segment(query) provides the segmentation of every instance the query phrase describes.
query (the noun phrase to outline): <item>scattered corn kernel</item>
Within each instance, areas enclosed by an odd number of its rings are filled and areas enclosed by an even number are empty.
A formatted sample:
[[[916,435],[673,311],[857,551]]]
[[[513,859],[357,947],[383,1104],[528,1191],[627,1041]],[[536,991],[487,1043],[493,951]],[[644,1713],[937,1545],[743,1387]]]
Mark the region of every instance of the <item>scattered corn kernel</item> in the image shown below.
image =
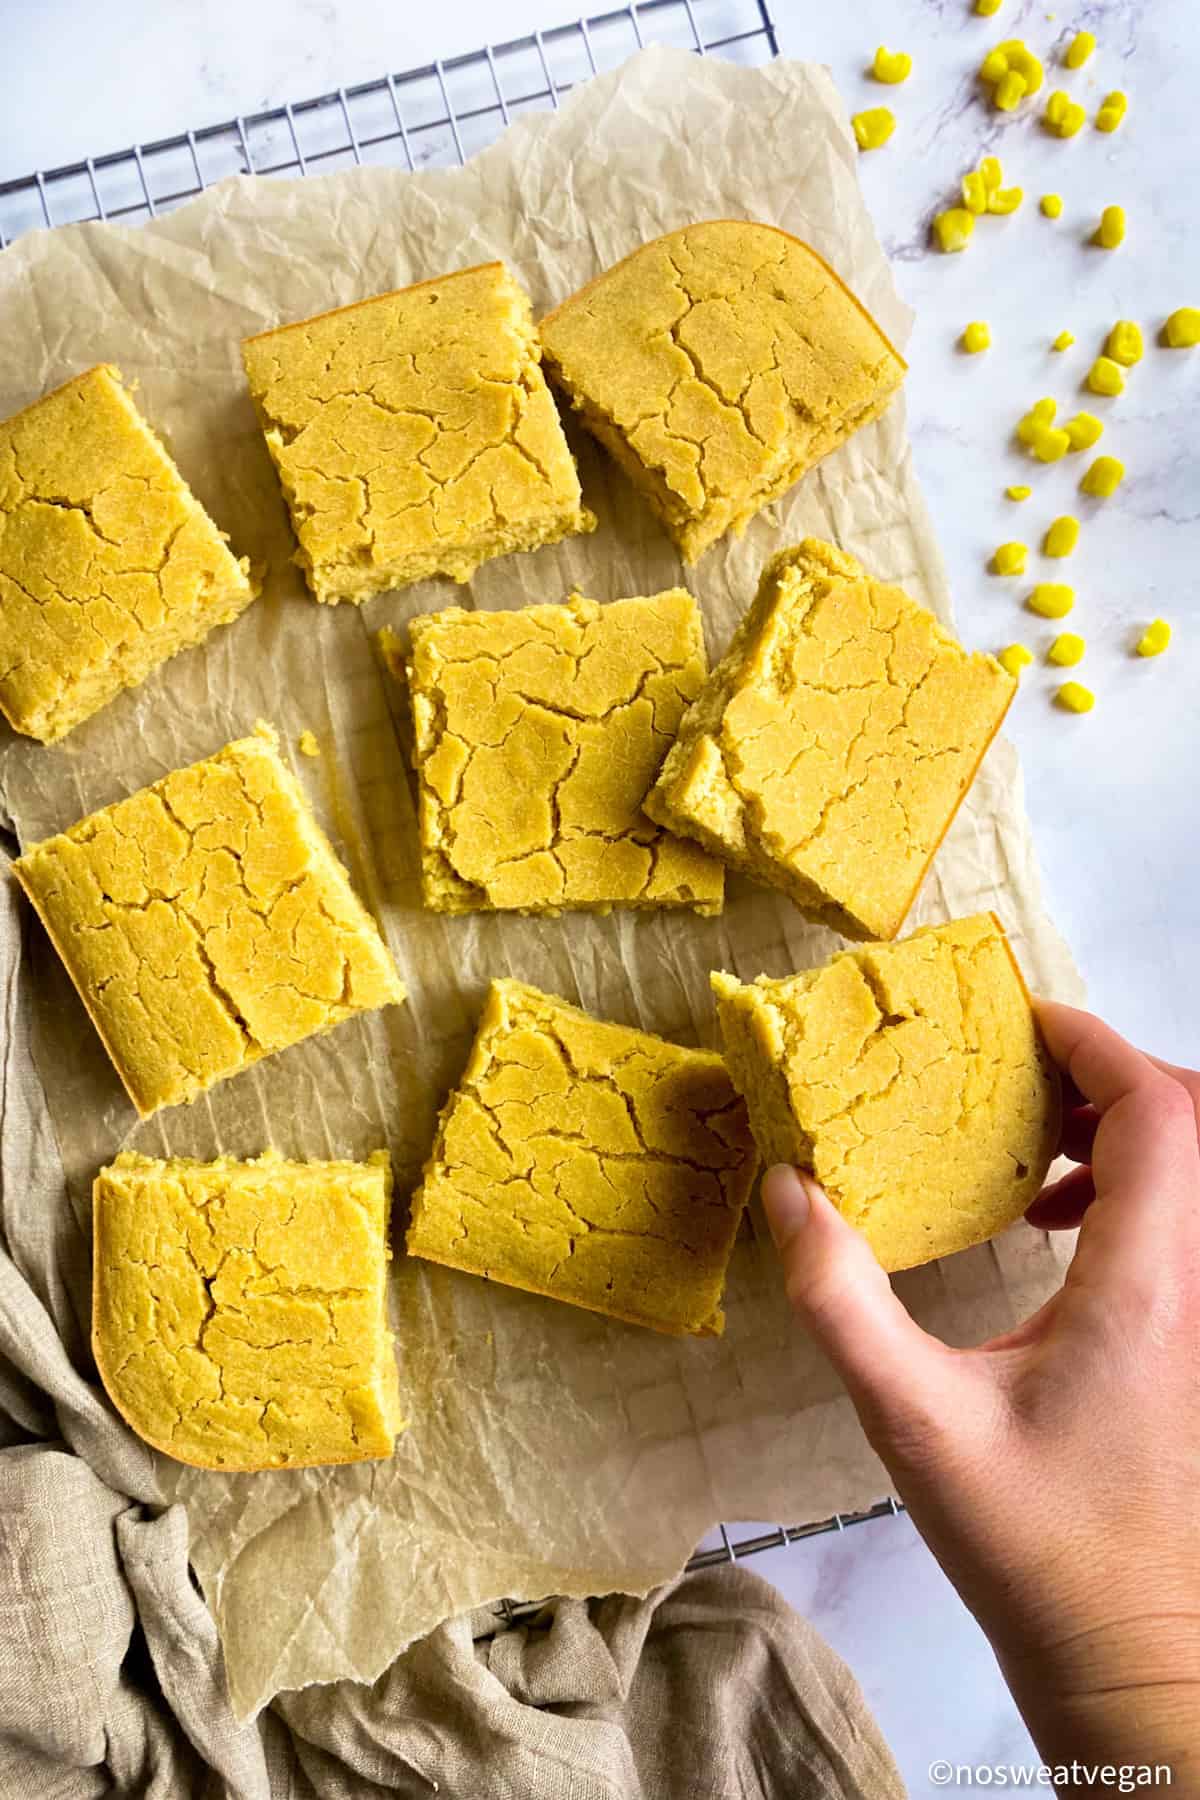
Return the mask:
[[[988,191],[981,170],[972,170],[962,177],[961,184],[962,199],[966,209],[974,215],[980,215],[988,210]]]
[[[1094,122],[1096,129],[1107,134],[1117,130],[1123,121],[1128,107],[1127,96],[1119,89],[1108,94],[1098,108]]]
[[[1092,497],[1104,499],[1113,496],[1126,475],[1124,465],[1119,459],[1103,454],[1095,460],[1084,473],[1079,485],[1082,492]]]
[[[1125,380],[1123,369],[1110,356],[1102,355],[1095,360],[1086,378],[1086,386],[1091,392],[1108,397],[1119,395],[1124,390]]]
[[[993,16],[999,9],[1002,0],[975,0],[974,10],[977,15],[984,16]]]
[[[1065,429],[1049,426],[1038,427],[1034,435],[1031,446],[1033,454],[1037,460],[1047,463],[1058,461],[1067,453],[1070,447],[1069,437]]]
[[[1027,647],[1019,643],[1013,643],[999,653],[997,660],[1014,679],[1019,680],[1022,669],[1032,663],[1034,657]]]
[[[1004,40],[997,48],[1005,55],[1009,69],[1018,71],[1024,77],[1029,94],[1037,92],[1042,85],[1044,74],[1042,63],[1021,39]]]
[[[975,222],[974,215],[964,208],[951,208],[939,214],[934,218],[932,226],[933,234],[940,250],[945,254],[964,250],[973,233]]]
[[[1105,206],[1093,237],[1094,244],[1105,249],[1116,249],[1125,239],[1125,216],[1123,208],[1118,205]]]
[[[1047,661],[1053,665],[1067,667],[1076,665],[1082,660],[1086,650],[1086,642],[1083,637],[1072,633],[1062,633],[1054,640],[1047,653]]]
[[[1077,714],[1089,713],[1095,705],[1095,695],[1086,687],[1076,681],[1067,681],[1059,688],[1055,696],[1056,703],[1065,710]]]
[[[297,741],[299,750],[307,757],[314,758],[320,756],[320,746],[316,736],[310,729],[305,729],[300,733]]]
[[[1075,342],[1074,334],[1068,330],[1063,329],[1052,342],[1052,349],[1061,352],[1071,347]]]
[[[1131,320],[1119,320],[1111,327],[1105,346],[1105,354],[1123,367],[1132,367],[1142,359],[1144,352],[1143,337],[1139,326]]]
[[[1042,196],[1040,202],[1040,209],[1044,216],[1053,219],[1059,218],[1063,210],[1063,201],[1061,195],[1053,192]]]
[[[979,70],[980,79],[987,84],[997,84],[1009,70],[1008,58],[1002,49],[993,49],[984,57]]]
[[[1064,515],[1055,519],[1048,528],[1044,536],[1042,548],[1044,555],[1051,558],[1064,558],[1072,554],[1076,547],[1080,532],[1079,520],[1070,515]]]
[[[979,172],[983,178],[985,189],[990,192],[1000,187],[1003,179],[1002,166],[999,159],[992,154],[983,158],[979,166]]]
[[[963,349],[972,354],[987,350],[991,346],[990,328],[985,321],[971,321],[964,329],[961,340]]]
[[[1057,90],[1049,96],[1042,118],[1044,128],[1063,140],[1078,135],[1086,121],[1086,112],[1083,106],[1072,99],[1063,90]]]
[[[1046,397],[1036,401],[1028,412],[1018,423],[1016,430],[1017,437],[1023,444],[1032,447],[1038,431],[1053,424],[1057,410],[1057,402],[1051,397]]]
[[[1102,435],[1104,430],[1103,422],[1094,415],[1086,412],[1080,412],[1064,424],[1069,439],[1069,449],[1074,453],[1093,447]]]
[[[894,131],[896,122],[894,114],[886,106],[864,110],[854,115],[851,122],[856,140],[861,151],[873,150],[886,144]]]
[[[1024,573],[1029,547],[1019,542],[1009,542],[999,546],[993,554],[991,561],[991,571],[998,575],[1007,576]]]
[[[902,51],[891,52],[881,45],[876,50],[872,65],[872,73],[876,81],[889,85],[903,83],[912,72],[913,62],[911,55]]]
[[[1007,111],[1014,110],[1029,91],[1025,76],[1018,71],[1010,69],[998,81],[993,91],[993,104],[997,109]]]
[[[1005,491],[1007,498],[1015,502],[1021,502],[1030,498],[1033,490],[1028,486],[1023,484],[1009,485]]]
[[[1026,603],[1029,610],[1042,617],[1054,619],[1065,617],[1073,608],[1075,596],[1074,589],[1068,585],[1055,583],[1038,583],[1028,597]]]
[[[1151,657],[1159,655],[1167,649],[1171,640],[1171,626],[1167,621],[1156,618],[1140,637],[1136,646],[1136,654],[1142,657]]]
[[[1066,50],[1063,59],[1065,66],[1071,69],[1078,69],[1088,61],[1096,48],[1096,39],[1091,32],[1084,30],[1078,32]]]
[[[1163,335],[1168,348],[1191,348],[1200,343],[1200,309],[1189,307],[1182,307],[1174,311],[1166,320],[1163,329]]]
[[[988,193],[987,208],[989,213],[1003,215],[1012,214],[1021,204],[1024,197],[1023,189],[1019,187],[1005,189],[997,189]]]

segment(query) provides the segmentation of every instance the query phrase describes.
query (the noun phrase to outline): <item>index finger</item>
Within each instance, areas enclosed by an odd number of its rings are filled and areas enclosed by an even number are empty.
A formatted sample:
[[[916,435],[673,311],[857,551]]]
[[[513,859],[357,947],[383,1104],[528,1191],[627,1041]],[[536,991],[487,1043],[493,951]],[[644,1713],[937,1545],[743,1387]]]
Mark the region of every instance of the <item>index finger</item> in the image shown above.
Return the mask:
[[[1055,1002],[1038,1001],[1035,1008],[1050,1055],[1084,1098],[1104,1114],[1126,1096],[1152,1090],[1173,1076],[1091,1013]]]

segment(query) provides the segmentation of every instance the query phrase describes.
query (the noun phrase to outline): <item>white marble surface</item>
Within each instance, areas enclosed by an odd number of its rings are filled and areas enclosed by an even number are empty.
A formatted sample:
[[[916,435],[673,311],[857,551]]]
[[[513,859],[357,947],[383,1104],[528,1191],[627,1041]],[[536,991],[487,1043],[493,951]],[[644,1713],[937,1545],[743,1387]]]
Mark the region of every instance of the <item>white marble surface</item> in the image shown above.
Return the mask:
[[[974,18],[969,0],[776,0],[783,51],[830,63],[851,110],[886,101],[900,120],[891,145],[862,161],[866,191],[904,293],[918,311],[908,387],[915,455],[954,580],[963,636],[990,648],[1020,637],[1041,650],[1053,634],[1019,610],[1027,586],[984,573],[991,548],[1013,536],[1035,545],[1054,514],[1076,510],[1085,523],[1080,551],[1067,565],[1030,560],[1031,578],[1071,579],[1080,595],[1072,622],[1090,641],[1082,676],[1099,695],[1095,714],[1075,720],[1051,708],[1051,672],[1032,670],[1013,713],[1051,908],[1074,947],[1099,1010],[1161,1053],[1195,1062],[1200,937],[1196,698],[1200,685],[1200,486],[1196,416],[1200,358],[1153,348],[1156,326],[1174,306],[1200,303],[1200,240],[1195,229],[1193,96],[1200,65],[1188,0],[1115,0],[1050,11],[1027,0],[1006,0],[995,20]],[[140,0],[111,0],[101,9],[73,0],[0,0],[0,179],[394,71],[574,17],[569,0],[459,0],[434,8],[376,0]],[[778,1583],[856,1668],[916,1796],[932,1792],[925,1770],[933,1757],[972,1762],[1027,1761],[1031,1750],[983,1640],[905,1518],[868,1524],[755,1558],[751,1566]],[[989,44],[1020,33],[1050,60],[1072,28],[1093,28],[1101,48],[1083,73],[1051,76],[1090,103],[1115,85],[1130,91],[1129,121],[1114,138],[1087,130],[1068,144],[1041,135],[1028,111],[1004,117],[982,107],[971,74]],[[1102,508],[1075,495],[1080,458],[1043,470],[1009,448],[1014,418],[1044,392],[1070,412],[1085,404],[1109,421],[1103,448],[1124,458],[1130,475],[1118,498]],[[1028,198],[1014,218],[984,221],[965,256],[942,258],[927,250],[927,220],[983,152],[996,152]],[[1140,319],[1151,347],[1119,401],[1093,401],[1076,390],[1109,325],[1118,315]],[[862,77],[877,42],[911,50],[917,69],[905,87],[883,91]],[[1176,642],[1167,658],[1147,664],[1127,654],[1138,626],[1159,612],[1175,622]],[[1129,240],[1112,256],[1085,245],[1101,206],[1114,200],[1127,208]],[[994,349],[974,359],[955,351],[960,326],[978,316],[991,321]],[[1036,196],[1060,190],[1067,208],[1056,224],[1038,215]],[[1002,498],[1006,483],[1028,479],[1036,497],[1020,506]],[[1074,351],[1056,357],[1048,342],[1065,325],[1077,334]]]

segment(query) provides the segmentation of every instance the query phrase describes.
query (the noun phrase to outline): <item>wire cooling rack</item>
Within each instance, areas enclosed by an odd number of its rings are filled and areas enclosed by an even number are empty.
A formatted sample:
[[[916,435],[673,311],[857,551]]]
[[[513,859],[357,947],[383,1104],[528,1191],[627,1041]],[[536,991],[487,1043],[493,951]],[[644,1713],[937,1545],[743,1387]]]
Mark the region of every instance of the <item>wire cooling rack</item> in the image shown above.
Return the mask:
[[[231,174],[306,176],[367,164],[420,168],[460,165],[495,139],[513,119],[533,110],[554,110],[568,90],[651,43],[671,45],[752,65],[765,63],[779,53],[775,27],[766,0],[633,0],[618,9],[356,86],[0,183],[0,250],[25,231],[87,220],[135,223],[164,214]],[[890,1498],[867,1510],[803,1525],[720,1526],[704,1539],[688,1567],[727,1563],[900,1511]],[[531,1610],[503,1602],[500,1610],[509,1617]]]

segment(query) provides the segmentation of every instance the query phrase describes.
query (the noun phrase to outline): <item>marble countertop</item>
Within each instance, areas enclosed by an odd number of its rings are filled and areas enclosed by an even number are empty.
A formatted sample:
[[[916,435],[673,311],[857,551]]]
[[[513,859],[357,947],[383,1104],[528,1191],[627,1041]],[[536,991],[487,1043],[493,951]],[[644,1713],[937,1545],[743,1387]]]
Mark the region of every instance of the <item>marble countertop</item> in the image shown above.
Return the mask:
[[[856,0],[852,7],[775,0],[782,53],[829,63],[850,110],[888,103],[899,121],[890,145],[862,159],[863,184],[902,291],[917,313],[907,388],[915,459],[950,568],[963,638],[992,649],[1019,637],[1041,652],[1054,633],[1019,607],[1033,579],[1069,579],[1080,596],[1070,624],[1089,639],[1081,676],[1097,693],[1095,713],[1076,719],[1051,705],[1055,673],[1040,665],[1029,671],[1008,726],[1020,749],[1050,909],[1076,952],[1096,1007],[1139,1041],[1175,1059],[1197,1062],[1200,830],[1195,763],[1200,672],[1200,500],[1195,419],[1200,354],[1167,353],[1153,344],[1161,318],[1180,304],[1200,305],[1200,251],[1190,174],[1199,50],[1180,0],[1099,0],[1056,11],[1022,0],[1005,0],[995,19],[975,18],[969,0]],[[383,0],[178,0],[170,7],[116,0],[99,9],[71,0],[46,0],[6,33],[0,84],[0,180],[449,56],[577,16],[569,0],[453,0],[435,9]],[[830,1638],[859,1674],[916,1797],[932,1792],[926,1772],[933,1757],[978,1763],[1028,1760],[1032,1752],[985,1643],[905,1518],[818,1538],[753,1559]],[[1108,89],[1127,88],[1131,109],[1122,131],[1059,142],[1038,130],[1029,107],[1009,116],[984,108],[972,72],[991,43],[1020,34],[1046,59],[1050,85],[1065,85],[1093,108]],[[1129,476],[1116,499],[1103,506],[1077,495],[1081,457],[1044,469],[1010,447],[1015,418],[1044,393],[1105,417],[1104,449],[1124,459]],[[962,172],[995,153],[1027,199],[1014,217],[982,220],[967,254],[945,257],[928,250],[928,217],[951,201]],[[1119,400],[1096,400],[1079,391],[1082,377],[1118,316],[1140,320],[1149,347]],[[1051,517],[1071,510],[1084,521],[1080,548],[1068,564],[1043,563],[1035,550]],[[911,51],[916,69],[904,87],[883,90],[863,75],[877,43]],[[1001,580],[985,571],[993,547],[1015,537],[1033,550],[1026,581]],[[1161,613],[1176,626],[1171,653],[1153,662],[1129,654],[1140,626]],[[1128,241],[1110,255],[1086,243],[1102,206],[1126,207]],[[1051,66],[1072,32],[1085,24],[1100,42],[1091,64],[1072,76]],[[969,358],[955,347],[963,324],[978,317],[991,323],[993,349]],[[1040,216],[1036,197],[1049,190],[1065,196],[1058,222]],[[1003,498],[1006,484],[1028,480],[1035,497],[1020,506]],[[1063,327],[1077,340],[1063,356],[1048,347]]]

